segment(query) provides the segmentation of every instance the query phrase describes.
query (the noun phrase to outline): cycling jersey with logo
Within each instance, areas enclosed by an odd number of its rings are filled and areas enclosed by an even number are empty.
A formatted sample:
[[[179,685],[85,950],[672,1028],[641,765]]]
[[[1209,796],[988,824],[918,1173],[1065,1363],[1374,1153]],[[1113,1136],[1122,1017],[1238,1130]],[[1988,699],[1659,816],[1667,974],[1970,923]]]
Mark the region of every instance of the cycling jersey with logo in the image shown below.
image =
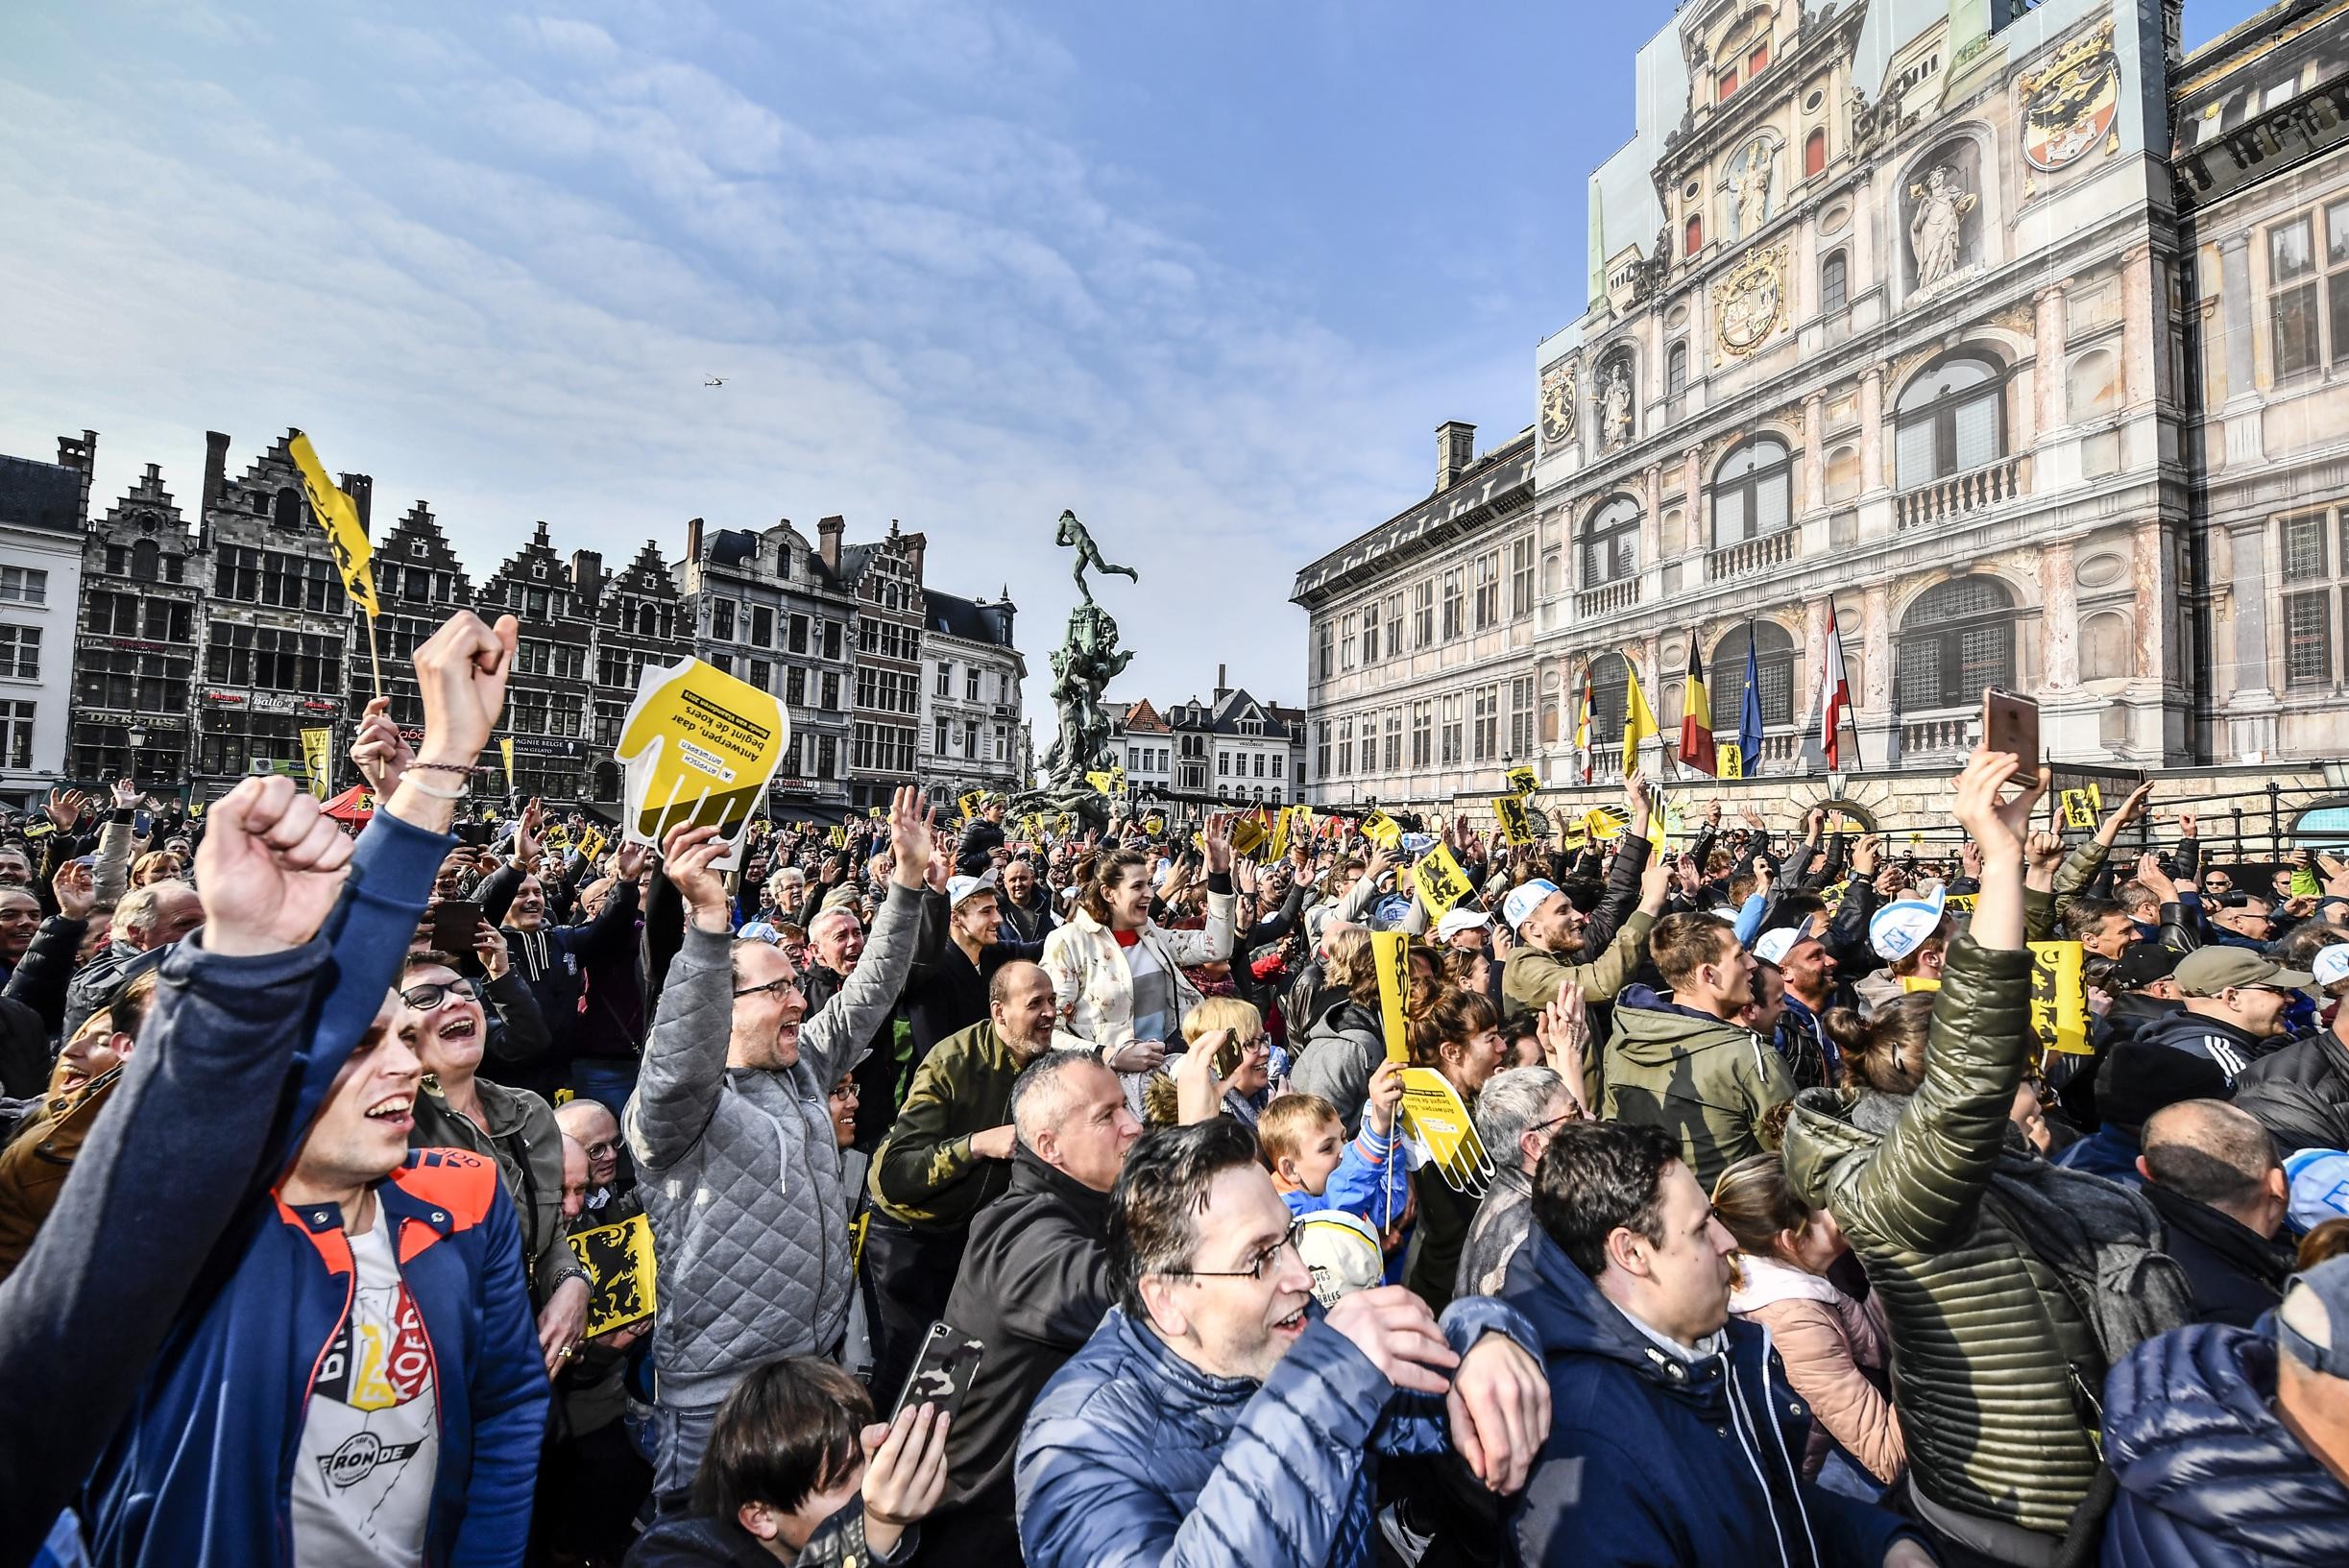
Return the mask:
[[[303,1565],[415,1564],[422,1557],[438,1447],[438,1425],[430,1348],[420,1315],[400,1277],[386,1218],[379,1212],[368,1234],[349,1237],[357,1275],[350,1310],[320,1363],[298,1447],[292,1497],[296,1562]]]

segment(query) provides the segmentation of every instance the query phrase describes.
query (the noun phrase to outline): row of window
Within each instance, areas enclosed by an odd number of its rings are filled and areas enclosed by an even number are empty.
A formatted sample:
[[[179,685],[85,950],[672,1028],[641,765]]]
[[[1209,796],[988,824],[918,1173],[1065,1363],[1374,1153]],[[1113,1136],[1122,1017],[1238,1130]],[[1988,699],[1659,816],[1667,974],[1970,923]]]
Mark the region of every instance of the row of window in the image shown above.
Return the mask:
[[[963,667],[963,700],[972,702],[986,701],[1010,701],[1011,677],[1005,671],[985,670],[978,663],[965,663]],[[955,663],[951,661],[941,661],[937,667],[935,692],[936,697],[950,699],[955,695],[954,681]]]
[[[944,758],[950,754],[950,741],[959,740],[959,756],[969,760],[983,760],[979,723],[975,720],[964,720],[957,727],[943,717],[933,720],[933,757]],[[1006,761],[1008,755],[1008,732],[1004,726],[995,726],[992,737],[992,760]]]
[[[1978,350],[1963,350],[1943,357],[1906,383],[1895,404],[1894,463],[1897,485],[1911,489],[1988,466],[2006,455],[2006,367]],[[1757,434],[1735,446],[1715,468],[1709,494],[1712,548],[1721,548],[1791,527],[1793,519],[1793,452],[1777,435]],[[1586,590],[1627,578],[1639,571],[1640,503],[1632,495],[1620,494],[1603,499],[1587,516],[1581,531],[1581,585]]]
[[[1388,594],[1382,603],[1376,596],[1319,627],[1318,678],[1374,665],[1382,660],[1415,651],[1456,639],[1468,631],[1484,632],[1503,622],[1503,552],[1496,547],[1464,566],[1449,567],[1411,588],[1408,624],[1403,591]],[[1535,540],[1529,537],[1511,542],[1508,552],[1508,615],[1514,619],[1533,614]]]
[[[910,777],[916,772],[915,731],[912,727],[863,723],[854,725],[854,765],[858,770]]]
[[[213,593],[220,599],[333,615],[344,614],[348,608],[344,588],[333,564],[327,560],[245,546],[222,545],[214,555]]]
[[[1170,767],[1169,748],[1128,747],[1126,757],[1126,766],[1129,773],[1147,772],[1163,774]]]
[[[1531,675],[1507,682],[1508,736],[1503,747],[1504,688],[1498,682],[1359,715],[1317,722],[1316,776],[1324,779],[1396,773],[1434,766],[1489,765],[1509,758],[1529,757],[1535,746],[1535,688]]]
[[[857,667],[857,706],[860,710],[897,713],[913,714],[919,712],[918,677],[910,672],[884,670],[866,665]]]
[[[795,734],[788,739],[779,776],[788,779],[835,780],[843,775],[839,765],[842,751],[838,736],[827,735],[810,736]],[[812,762],[812,767],[803,772],[802,761]]]
[[[860,618],[859,625],[859,647],[862,653],[909,662],[919,660],[920,633],[918,629],[871,618]]]
[[[1284,778],[1285,755],[1277,753],[1238,754],[1230,752],[1218,752],[1217,757],[1217,772],[1220,777],[1249,777],[1250,758],[1253,761],[1253,778]],[[1271,763],[1268,773],[1268,755]]]

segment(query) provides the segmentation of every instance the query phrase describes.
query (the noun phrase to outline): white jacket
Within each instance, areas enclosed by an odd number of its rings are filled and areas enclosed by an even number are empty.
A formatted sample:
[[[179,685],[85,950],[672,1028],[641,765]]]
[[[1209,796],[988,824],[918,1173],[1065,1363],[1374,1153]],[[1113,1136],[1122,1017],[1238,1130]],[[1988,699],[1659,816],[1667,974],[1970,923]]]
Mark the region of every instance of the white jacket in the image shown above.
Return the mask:
[[[1056,1049],[1078,1049],[1104,1054],[1133,1042],[1133,1000],[1130,965],[1112,932],[1079,906],[1069,921],[1046,936],[1041,964],[1053,979],[1061,1019],[1053,1042]],[[1167,930],[1146,921],[1138,934],[1139,943],[1148,945],[1171,978],[1175,1006],[1168,1024],[1171,1042],[1178,1045],[1180,1020],[1203,999],[1182,971],[1184,967],[1227,959],[1232,950],[1236,895],[1209,892],[1204,929]]]

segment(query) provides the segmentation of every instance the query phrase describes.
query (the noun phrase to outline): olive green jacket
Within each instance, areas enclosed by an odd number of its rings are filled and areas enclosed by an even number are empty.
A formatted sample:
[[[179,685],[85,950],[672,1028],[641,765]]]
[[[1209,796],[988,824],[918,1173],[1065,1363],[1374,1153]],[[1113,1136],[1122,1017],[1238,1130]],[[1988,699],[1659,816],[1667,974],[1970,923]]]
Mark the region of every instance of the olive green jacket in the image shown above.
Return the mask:
[[[1634,977],[1646,954],[1646,943],[1656,922],[1655,915],[1641,908],[1630,913],[1607,948],[1585,963],[1574,963],[1545,951],[1521,945],[1513,950],[1504,965],[1503,988],[1513,1016],[1523,1011],[1538,1014],[1555,999],[1561,983],[1571,981],[1582,989],[1586,1001],[1609,1001]]]
[[[1931,1018],[1924,1083],[1912,1097],[1820,1089],[1797,1097],[1783,1149],[1788,1179],[1805,1203],[1831,1211],[1884,1305],[1893,1342],[1893,1391],[1915,1484],[1932,1503],[1968,1515],[2060,1536],[2088,1492],[2098,1463],[2088,1389],[2100,1388],[2104,1363],[2095,1336],[2056,1276],[1983,1200],[2005,1143],[2013,1097],[2031,1050],[2028,951],[1986,951],[1964,935],[1952,943]]]
[[[536,1094],[476,1078],[475,1085],[488,1125],[487,1132],[448,1106],[433,1077],[426,1073],[413,1106],[414,1123],[408,1142],[412,1148],[455,1146],[494,1160],[521,1220],[522,1249],[535,1305],[543,1309],[558,1286],[573,1275],[585,1279],[585,1271],[565,1239],[562,1134],[547,1101]]]
[[[987,1159],[972,1152],[971,1136],[1008,1122],[1011,1087],[1023,1067],[990,1018],[939,1041],[916,1069],[905,1101],[874,1157],[867,1185],[876,1207],[898,1221],[924,1228],[950,1229],[966,1225],[979,1210],[1008,1188],[1011,1167],[1007,1159]]]
[[[1661,1128],[1680,1144],[1681,1155],[1708,1194],[1723,1170],[1739,1159],[1766,1150],[1758,1126],[1768,1110],[1793,1098],[1796,1085],[1776,1047],[1739,1025],[1675,1007],[1643,986],[1633,986],[1618,1000],[1604,1054],[1602,1119]]]

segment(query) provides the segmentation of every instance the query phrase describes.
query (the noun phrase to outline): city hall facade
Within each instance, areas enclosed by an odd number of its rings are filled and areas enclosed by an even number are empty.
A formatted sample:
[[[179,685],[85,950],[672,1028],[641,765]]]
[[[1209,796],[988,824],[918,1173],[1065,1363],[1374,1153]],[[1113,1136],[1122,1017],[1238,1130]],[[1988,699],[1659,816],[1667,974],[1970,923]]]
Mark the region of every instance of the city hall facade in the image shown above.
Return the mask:
[[[2349,394],[2332,384],[2349,369],[2349,175],[2338,147],[2349,99],[2349,3],[2293,2],[2183,58],[2175,3],[1722,0],[1689,5],[1639,53],[1635,133],[1587,181],[1587,309],[1541,344],[1531,367],[1532,429],[1484,454],[1447,454],[1439,492],[1303,569],[1294,596],[1309,610],[1309,716],[1322,798],[1431,802],[1494,791],[1512,760],[1564,782],[1587,683],[1596,783],[1618,772],[1627,682],[1636,677],[1662,725],[1646,764],[1668,773],[1692,642],[1708,679],[1715,731],[1734,732],[1752,661],[1763,722],[1763,779],[1826,778],[1815,736],[1829,617],[1843,644],[1857,734],[1842,736],[1840,769],[1894,778],[1875,793],[1891,807],[1901,771],[1944,776],[1974,742],[1985,686],[2036,694],[2051,758],[2121,770],[2294,769],[2349,755]],[[1492,752],[1422,768],[1413,748],[1320,745],[1321,733],[1385,736],[1495,682],[1526,704]],[[1511,612],[1481,657],[1448,657],[1448,628],[1372,610],[1442,595],[1455,560],[1531,567]],[[1528,473],[1497,505],[1463,509],[1451,480]]]

